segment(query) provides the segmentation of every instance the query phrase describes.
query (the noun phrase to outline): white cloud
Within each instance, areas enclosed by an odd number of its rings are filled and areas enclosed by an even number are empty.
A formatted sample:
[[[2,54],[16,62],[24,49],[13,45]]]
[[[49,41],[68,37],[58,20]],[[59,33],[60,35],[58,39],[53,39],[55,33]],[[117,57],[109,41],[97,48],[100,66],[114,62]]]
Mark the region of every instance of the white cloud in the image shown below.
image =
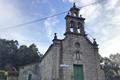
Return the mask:
[[[2,38],[12,40],[12,39],[15,40],[19,40],[17,41],[21,44],[19,45],[29,45],[33,43],[35,43],[40,51],[40,52],[45,53],[45,52],[49,45],[48,42],[40,42],[41,38],[37,39],[35,38],[37,37],[34,37],[42,34],[43,35],[43,33],[39,32],[40,33],[38,34],[35,33],[39,33],[37,32],[34,33],[34,30],[31,31],[31,25],[20,26],[19,28],[5,29],[1,29],[7,27],[11,27],[17,24],[25,23],[26,22],[30,20],[30,18],[27,13],[24,13],[23,9],[25,9],[24,6],[22,10],[20,6],[21,4],[22,3],[13,2],[15,1],[5,0],[1,0],[0,5],[0,38]],[[54,36],[52,35],[53,33],[53,29],[56,24],[56,23],[60,22],[57,19],[57,17],[52,17],[54,18],[50,18],[44,21],[46,22],[43,22],[43,25],[41,22],[41,26],[45,26],[47,34],[47,35],[50,40],[51,42],[51,36]],[[35,4],[47,3],[48,0],[34,0],[34,5],[33,5],[33,1],[31,4],[31,6],[32,6],[36,5]],[[56,13],[55,12],[55,11],[52,7],[51,9],[51,15]],[[36,25],[39,27],[37,24],[35,25],[33,26],[37,26]],[[41,28],[44,30],[44,27]],[[44,36],[46,36],[46,34],[44,34]],[[34,18],[33,16],[32,18]],[[40,31],[42,31],[41,29]],[[35,36],[33,36],[34,34]],[[40,16],[40,13],[39,14]],[[21,27],[23,28],[20,28]],[[35,30],[35,27],[34,28]]]
[[[19,7],[18,9],[16,5],[12,5],[15,4],[11,2],[10,4],[7,0],[1,0],[0,5],[0,24],[4,26],[8,26],[19,22],[22,22],[22,18],[21,13],[19,10]],[[1,25],[0,29],[2,27]]]
[[[30,32],[28,28],[27,27],[17,28],[10,28],[8,27],[13,27],[15,25],[20,24],[24,22],[28,19],[26,15],[25,17],[23,13],[22,15],[22,11],[19,7],[19,4],[21,4],[14,1],[5,0],[1,0],[0,3],[0,26],[1,24],[0,29],[0,38],[2,38],[12,40],[18,40],[20,44],[24,44],[29,45],[32,43],[28,41],[25,42],[24,40],[30,40],[30,37],[29,36],[25,36],[25,33]]]
[[[114,9],[115,8],[117,3],[118,3],[119,0],[109,0],[111,1],[107,0],[107,2],[105,6],[107,10],[112,9]]]
[[[22,30],[18,29],[20,30],[16,29],[18,30],[13,29],[13,30],[9,28],[8,30],[6,27],[9,27],[20,23],[24,21],[23,20],[25,17],[22,15],[20,10],[17,5],[13,5],[16,3],[10,2],[8,1],[10,0],[1,0],[0,5],[0,25],[3,25],[1,26],[0,27],[0,35],[1,33],[0,38],[15,39],[21,39],[17,37],[19,37],[19,35],[21,35]],[[7,29],[4,29],[5,28]]]
[[[111,54],[120,53],[120,49],[118,48],[120,48],[120,44],[118,43],[120,39],[120,37],[118,36],[113,38],[112,38],[108,41],[107,41],[103,44],[101,44],[100,49],[100,53],[103,53],[100,55],[105,56],[109,56]]]
[[[51,41],[52,40],[53,32],[54,34],[53,29],[59,21],[56,16],[55,17],[49,18],[47,20],[46,19],[44,23],[48,37]],[[55,14],[55,11],[52,7],[51,9],[51,15],[50,16]]]

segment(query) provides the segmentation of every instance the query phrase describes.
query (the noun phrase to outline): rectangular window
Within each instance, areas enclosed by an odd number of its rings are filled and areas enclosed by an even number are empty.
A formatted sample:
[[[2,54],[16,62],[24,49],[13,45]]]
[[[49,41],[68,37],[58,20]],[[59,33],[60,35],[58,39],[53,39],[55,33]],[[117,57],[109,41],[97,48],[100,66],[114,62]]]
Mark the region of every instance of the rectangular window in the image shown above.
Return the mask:
[[[5,72],[1,71],[3,72],[0,72],[0,80],[7,80],[7,75],[6,77]]]
[[[29,74],[28,76],[28,80],[32,80],[32,74]]]
[[[74,65],[74,80],[84,80],[83,69],[83,65]]]

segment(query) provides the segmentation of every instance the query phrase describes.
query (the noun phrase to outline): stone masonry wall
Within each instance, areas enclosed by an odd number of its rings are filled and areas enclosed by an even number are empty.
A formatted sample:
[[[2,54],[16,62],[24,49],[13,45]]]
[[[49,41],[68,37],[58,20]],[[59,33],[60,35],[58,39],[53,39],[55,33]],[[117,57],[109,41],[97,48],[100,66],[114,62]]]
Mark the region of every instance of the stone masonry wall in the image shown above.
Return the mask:
[[[32,75],[31,80],[41,80],[40,66],[40,64],[38,63],[34,63],[36,64],[31,64],[26,66],[20,67],[19,75],[18,80],[28,80],[28,76],[31,74]]]
[[[94,52],[94,49],[92,44],[88,41],[87,40],[85,37],[76,35],[69,34],[69,36],[67,36],[63,42],[63,63],[68,65],[70,66],[66,69],[64,69],[64,74],[63,72],[64,78],[64,80],[74,80],[73,66],[74,64],[83,65],[84,76],[84,80],[98,80],[98,78],[103,79],[101,80],[105,80],[104,79],[104,76],[100,76],[103,77],[103,78],[98,77],[101,75],[99,73],[98,75],[99,62],[96,62],[96,58],[100,58],[96,55],[94,54],[98,54],[98,52]],[[80,60],[76,60],[75,58],[76,54],[75,55],[76,51],[79,51],[80,53]],[[75,44],[76,42],[80,43],[80,48],[78,49],[76,49]]]

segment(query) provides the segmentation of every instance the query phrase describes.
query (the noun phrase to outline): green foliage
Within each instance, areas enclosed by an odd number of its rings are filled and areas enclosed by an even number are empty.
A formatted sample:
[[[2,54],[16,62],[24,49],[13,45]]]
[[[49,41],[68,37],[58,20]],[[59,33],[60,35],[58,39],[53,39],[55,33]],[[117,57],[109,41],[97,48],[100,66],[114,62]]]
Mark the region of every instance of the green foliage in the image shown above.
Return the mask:
[[[120,54],[118,53],[114,54],[111,54],[110,56],[110,60],[115,63],[118,64],[120,64]]]
[[[118,54],[111,54],[109,58],[106,57],[102,59],[102,64],[103,62],[102,66],[102,70],[103,69],[105,74],[106,80],[111,80],[116,76],[118,76],[118,72],[120,63],[120,54],[116,53]]]
[[[23,66],[29,64],[37,62],[39,62],[42,56],[43,55],[39,53],[38,49],[37,49],[35,44],[33,44],[28,47],[25,45],[21,45],[20,47],[17,41],[10,40],[0,39],[0,68],[3,69],[4,69],[7,64],[11,64],[12,65],[16,68],[18,69],[19,66]]]

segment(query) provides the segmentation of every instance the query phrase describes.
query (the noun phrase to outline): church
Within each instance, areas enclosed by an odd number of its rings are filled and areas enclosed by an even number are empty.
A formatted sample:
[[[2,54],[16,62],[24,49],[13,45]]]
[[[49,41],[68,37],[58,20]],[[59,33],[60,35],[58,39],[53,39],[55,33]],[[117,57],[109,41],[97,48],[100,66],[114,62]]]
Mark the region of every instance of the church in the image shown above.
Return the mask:
[[[54,37],[53,42],[50,46],[46,52],[43,56],[41,62],[32,64],[25,66],[20,67],[19,76],[18,80],[105,80],[104,73],[102,69],[100,67],[100,60],[101,56],[99,54],[98,45],[94,38],[93,41],[90,41],[85,31],[85,25],[84,27],[85,22],[85,18],[83,18],[81,14],[80,16],[79,13],[80,9],[76,7],[75,3],[72,8],[71,7],[68,13],[65,17],[66,23],[66,30],[64,34],[64,39],[58,39],[56,33],[55,33]]]

